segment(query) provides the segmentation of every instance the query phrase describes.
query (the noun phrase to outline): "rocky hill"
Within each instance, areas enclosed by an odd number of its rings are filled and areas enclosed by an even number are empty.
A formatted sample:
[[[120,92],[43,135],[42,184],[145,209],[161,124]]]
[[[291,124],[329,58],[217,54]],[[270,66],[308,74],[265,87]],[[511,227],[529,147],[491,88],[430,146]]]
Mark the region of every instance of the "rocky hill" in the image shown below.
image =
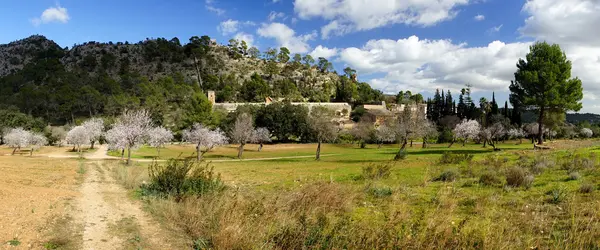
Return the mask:
[[[62,48],[54,42],[43,36],[38,35],[0,46],[0,109],[16,108],[23,112],[37,117],[65,122],[80,117],[99,115],[114,115],[126,108],[137,107],[155,109],[157,113],[169,113],[170,117],[176,117],[183,104],[195,95],[215,89],[218,102],[243,102],[262,101],[267,96],[294,101],[339,101],[365,103],[383,99],[381,92],[372,89],[368,84],[357,82],[353,70],[347,69],[344,76],[338,75],[327,60],[320,58],[315,60],[309,56],[291,55],[286,48],[268,50],[261,54],[256,48],[248,48],[245,42],[232,40],[228,45],[220,45],[206,36],[191,38],[183,45],[177,37],[169,40],[163,38],[149,39],[135,43],[121,42],[100,43],[91,41],[68,48]]]

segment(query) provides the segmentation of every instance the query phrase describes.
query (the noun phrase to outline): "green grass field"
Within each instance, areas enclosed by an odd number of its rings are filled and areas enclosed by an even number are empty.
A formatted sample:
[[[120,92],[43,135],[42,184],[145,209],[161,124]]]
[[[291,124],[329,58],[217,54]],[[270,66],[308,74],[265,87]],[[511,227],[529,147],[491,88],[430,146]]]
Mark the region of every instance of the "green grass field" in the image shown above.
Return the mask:
[[[184,229],[192,240],[203,239],[218,248],[236,248],[231,242],[246,246],[260,247],[261,242],[276,248],[320,247],[347,248],[476,248],[495,249],[552,248],[559,249],[600,247],[600,197],[597,190],[600,184],[600,170],[596,153],[600,153],[599,141],[560,141],[549,143],[552,150],[534,151],[532,144],[511,142],[500,144],[500,153],[476,144],[460,145],[432,145],[424,150],[419,144],[409,149],[406,160],[391,161],[398,150],[398,145],[387,145],[379,149],[374,144],[362,149],[354,145],[325,145],[322,151],[324,157],[319,161],[309,158],[293,158],[241,161],[233,159],[237,154],[235,145],[221,148],[207,154],[205,158],[222,177],[228,187],[225,195],[204,197],[198,200],[170,204],[166,210],[165,202],[149,201],[149,209],[165,222]],[[311,144],[266,145],[264,152],[257,152],[253,144],[248,146],[243,158],[250,159],[314,155],[316,145]],[[529,187],[510,187],[505,176],[516,166],[535,178]],[[374,179],[364,178],[363,172],[366,166],[383,166],[390,163],[389,177]],[[472,160],[454,164],[439,164],[443,152],[474,155]],[[184,155],[190,156],[194,147],[177,145],[162,150],[162,159]],[[155,154],[154,148],[142,148],[133,155],[137,158],[149,158]],[[480,181],[486,173],[498,178],[499,183],[485,184]],[[216,217],[217,227],[207,227],[206,216]],[[237,235],[229,235],[231,227],[250,231]],[[448,172],[455,173],[455,179],[444,181],[438,180]],[[584,184],[593,187],[591,192],[580,192]],[[139,163],[135,168],[145,169],[148,163]],[[248,218],[248,208],[257,213]],[[278,235],[286,232],[293,235]]]

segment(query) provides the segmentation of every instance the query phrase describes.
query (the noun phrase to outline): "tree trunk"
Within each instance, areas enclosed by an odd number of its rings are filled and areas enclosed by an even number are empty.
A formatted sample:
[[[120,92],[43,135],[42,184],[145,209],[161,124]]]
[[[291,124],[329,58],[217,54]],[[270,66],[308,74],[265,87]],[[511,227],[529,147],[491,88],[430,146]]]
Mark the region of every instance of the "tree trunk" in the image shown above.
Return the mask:
[[[10,155],[14,155],[17,149],[17,148],[16,146],[13,150],[12,154]]]
[[[543,106],[540,109],[540,114],[538,120],[538,145],[542,145],[543,143],[543,120],[545,109]]]
[[[200,73],[200,69],[199,69],[197,57],[194,54],[194,59],[196,71],[197,74],[198,86],[201,88],[199,89],[203,89],[203,83]]]
[[[33,147],[30,151],[30,156],[32,156],[34,150]]]
[[[157,151],[157,157],[160,158],[160,147],[156,147]]]
[[[406,147],[408,143],[408,140],[407,139],[403,139],[403,142],[401,146],[400,150],[404,150]]]
[[[202,158],[201,152],[200,145],[197,145],[196,148],[197,157],[197,161],[200,161]],[[239,153],[238,156],[239,158]]]
[[[360,142],[360,148],[364,149],[365,147],[366,149],[366,144],[362,139]]]
[[[316,159],[314,160],[318,160],[316,161],[320,160],[321,143],[321,140],[318,140],[318,144],[316,152]]]
[[[91,145],[90,149],[94,149],[95,141],[94,139],[92,142],[91,140]]]
[[[422,148],[424,149],[427,148],[427,138],[423,138]]]
[[[467,139],[463,139],[463,141],[462,146],[465,147]]]
[[[453,139],[449,145],[448,148],[451,148],[454,143],[455,143],[456,139]]]
[[[124,158],[125,150],[123,147],[121,154],[121,160],[125,159]]]
[[[258,152],[261,152],[263,147],[263,143],[260,143],[258,148]]]
[[[413,145],[413,140],[410,140],[410,146],[412,149]]]
[[[127,149],[127,155],[128,153],[127,160],[126,164],[129,165],[130,165],[131,159],[131,149],[129,146]]]
[[[382,142],[378,143],[378,148],[379,150],[382,146],[382,143],[380,143]]]
[[[238,148],[238,159],[241,159],[243,154],[244,149],[244,145],[242,142]]]
[[[486,144],[488,140],[486,139],[484,139],[483,142],[483,148],[486,148]]]

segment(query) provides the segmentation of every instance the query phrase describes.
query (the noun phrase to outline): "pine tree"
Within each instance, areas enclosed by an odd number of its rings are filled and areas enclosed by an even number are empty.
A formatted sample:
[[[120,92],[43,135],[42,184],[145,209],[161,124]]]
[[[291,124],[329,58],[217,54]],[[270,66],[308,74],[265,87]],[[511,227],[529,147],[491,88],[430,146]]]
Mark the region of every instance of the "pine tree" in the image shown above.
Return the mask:
[[[431,105],[432,105],[431,110],[432,112],[431,116],[431,120],[436,123],[438,122],[442,111],[442,106],[443,100],[441,95],[439,89],[436,89],[435,95]]]
[[[508,101],[505,101],[504,113],[504,117],[507,118],[509,118],[508,103]]]
[[[493,95],[492,98],[490,114],[493,115],[495,115],[499,113],[499,108],[497,103],[495,99],[495,94],[493,91]]]
[[[454,108],[453,105],[453,99],[450,90],[448,90],[446,96],[445,102],[445,106],[446,110],[445,111],[444,116],[453,115],[454,111],[453,113]]]

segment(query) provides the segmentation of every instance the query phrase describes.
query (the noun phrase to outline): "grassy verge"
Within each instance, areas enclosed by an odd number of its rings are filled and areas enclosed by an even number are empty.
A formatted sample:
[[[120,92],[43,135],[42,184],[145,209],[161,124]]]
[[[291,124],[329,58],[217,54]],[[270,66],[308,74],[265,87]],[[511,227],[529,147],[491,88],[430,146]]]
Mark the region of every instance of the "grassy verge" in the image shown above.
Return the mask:
[[[396,152],[395,148],[361,150],[356,148],[334,146],[343,154],[317,162],[307,159],[215,163],[215,170],[222,173],[228,187],[223,191],[180,199],[145,198],[149,211],[169,227],[184,234],[192,245],[198,248],[264,248],[287,249],[310,248],[384,249],[478,248],[495,249],[504,248],[519,249],[530,248],[547,249],[600,248],[600,213],[597,208],[600,171],[595,147],[572,149],[563,145],[552,151],[536,152],[529,149],[529,145],[505,145],[503,152],[493,152],[478,145],[448,149],[443,144],[429,149],[410,149],[406,161],[388,162]],[[134,190],[141,183],[140,178],[147,169],[143,164],[128,169],[121,182]]]

